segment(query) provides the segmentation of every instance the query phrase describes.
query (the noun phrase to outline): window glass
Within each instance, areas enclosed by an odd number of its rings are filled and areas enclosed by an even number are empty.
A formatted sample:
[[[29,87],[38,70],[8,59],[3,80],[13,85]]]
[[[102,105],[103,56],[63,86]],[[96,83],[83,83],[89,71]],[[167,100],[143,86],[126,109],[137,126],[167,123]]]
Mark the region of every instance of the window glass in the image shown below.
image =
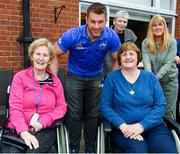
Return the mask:
[[[175,1],[171,0],[160,0],[160,8],[166,10],[173,10],[173,2]]]
[[[152,5],[152,0],[120,0],[119,3],[124,3],[128,4],[128,2],[131,6],[132,4],[139,5],[147,6],[151,7]],[[110,4],[112,1],[112,3],[116,3],[119,1],[115,0],[109,0]]]

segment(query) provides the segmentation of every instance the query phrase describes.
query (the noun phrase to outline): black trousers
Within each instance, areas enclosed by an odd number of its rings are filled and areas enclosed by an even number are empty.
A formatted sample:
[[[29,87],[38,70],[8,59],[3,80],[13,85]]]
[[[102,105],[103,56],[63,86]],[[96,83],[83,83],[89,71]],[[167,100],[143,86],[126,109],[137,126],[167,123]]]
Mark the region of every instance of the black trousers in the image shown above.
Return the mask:
[[[2,147],[1,152],[4,153],[50,153],[48,152],[53,153],[57,153],[56,142],[57,144],[56,140],[57,142],[56,135],[56,129],[52,127],[53,128],[50,128],[44,129],[40,131],[35,134],[36,137],[39,142],[39,148],[35,149],[29,149],[28,147],[26,151],[23,151],[13,146],[7,145],[2,145]]]
[[[84,117],[84,136],[86,147],[94,147],[96,139],[98,123],[99,109],[99,100],[101,92],[101,82],[103,78],[103,75],[101,74],[94,77],[79,77],[73,74],[68,72],[66,80],[67,81],[66,86],[67,101],[68,105],[67,120],[67,127],[69,132],[70,146],[71,149],[76,149],[76,151],[79,151],[80,142],[81,138],[81,129],[82,123],[81,124],[82,117],[82,113]]]

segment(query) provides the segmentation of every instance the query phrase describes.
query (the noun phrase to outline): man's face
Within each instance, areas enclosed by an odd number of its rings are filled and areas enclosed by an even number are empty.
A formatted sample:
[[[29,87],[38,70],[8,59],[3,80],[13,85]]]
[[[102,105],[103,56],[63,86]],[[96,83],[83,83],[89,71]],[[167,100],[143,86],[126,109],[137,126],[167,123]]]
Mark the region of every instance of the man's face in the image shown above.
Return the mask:
[[[115,20],[113,20],[113,23],[115,27],[115,30],[120,33],[123,33],[125,28],[126,28],[128,23],[128,19],[123,17],[119,17]]]
[[[104,29],[105,25],[107,20],[105,15],[103,14],[98,14],[91,12],[90,12],[88,16],[86,18],[87,29],[88,35],[92,41],[95,41],[101,34]]]

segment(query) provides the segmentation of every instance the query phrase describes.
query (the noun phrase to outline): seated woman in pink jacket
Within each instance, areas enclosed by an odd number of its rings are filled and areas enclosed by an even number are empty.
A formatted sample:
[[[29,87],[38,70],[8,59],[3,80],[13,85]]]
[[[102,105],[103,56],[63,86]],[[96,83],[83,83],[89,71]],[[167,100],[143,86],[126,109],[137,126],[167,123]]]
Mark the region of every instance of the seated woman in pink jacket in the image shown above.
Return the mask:
[[[54,47],[46,38],[42,38],[34,41],[29,47],[28,53],[32,62],[32,66],[15,74],[12,83],[10,94],[9,104],[10,108],[10,117],[6,127],[15,129],[16,131],[21,137],[25,142],[28,148],[25,152],[29,153],[44,153],[48,152],[51,148],[56,142],[56,132],[53,126],[54,121],[61,118],[65,115],[67,108],[66,101],[65,103],[64,93],[62,85],[60,81],[56,76],[52,74],[48,67],[55,55]],[[5,153],[24,152],[17,148],[9,145],[5,145],[1,152]]]

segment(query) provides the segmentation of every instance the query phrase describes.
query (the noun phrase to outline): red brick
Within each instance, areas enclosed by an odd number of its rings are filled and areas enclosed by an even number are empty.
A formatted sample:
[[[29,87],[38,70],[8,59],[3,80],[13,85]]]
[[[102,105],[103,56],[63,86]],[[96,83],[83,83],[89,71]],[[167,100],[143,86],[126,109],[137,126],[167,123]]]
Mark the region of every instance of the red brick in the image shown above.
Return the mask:
[[[33,38],[46,37],[53,42],[56,42],[62,34],[64,32],[68,29],[72,27],[77,27],[79,24],[79,0],[30,0],[30,26],[31,24],[30,33]],[[0,69],[11,69],[16,72],[22,69],[24,64],[23,59],[24,52],[23,49],[24,45],[17,42],[16,39],[23,35],[23,23],[22,0],[1,0],[0,5],[0,60],[2,63],[2,65],[0,61]],[[176,27],[175,31],[176,37],[180,37],[180,1],[177,0],[177,14],[178,14],[176,22]],[[66,8],[63,9],[56,23],[54,23],[54,6],[61,6],[65,5]],[[63,55],[59,60],[59,66],[63,67],[67,67],[67,55]]]

